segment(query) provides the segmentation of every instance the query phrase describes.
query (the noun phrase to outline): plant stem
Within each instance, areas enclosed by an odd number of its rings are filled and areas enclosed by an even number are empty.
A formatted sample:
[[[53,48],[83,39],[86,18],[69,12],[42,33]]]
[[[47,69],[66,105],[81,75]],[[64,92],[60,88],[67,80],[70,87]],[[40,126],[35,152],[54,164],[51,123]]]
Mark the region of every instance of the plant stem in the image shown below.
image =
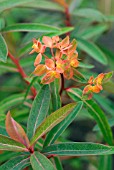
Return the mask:
[[[62,73],[61,76],[61,86],[60,95],[61,95],[64,89],[64,78]]]
[[[72,27],[71,20],[69,11],[68,4],[65,8],[65,13],[66,21],[65,22],[66,26],[70,27],[71,25]],[[65,34],[70,36],[70,32],[67,33]]]
[[[8,54],[9,57],[13,62],[16,66],[18,70],[18,71],[23,79],[25,80],[26,84],[30,85],[28,84],[31,84],[26,80],[24,79],[28,77],[27,76],[20,64],[19,61],[19,59],[15,58],[9,51]],[[33,87],[31,87],[31,91],[33,95],[33,97],[35,97],[37,93],[35,88]]]

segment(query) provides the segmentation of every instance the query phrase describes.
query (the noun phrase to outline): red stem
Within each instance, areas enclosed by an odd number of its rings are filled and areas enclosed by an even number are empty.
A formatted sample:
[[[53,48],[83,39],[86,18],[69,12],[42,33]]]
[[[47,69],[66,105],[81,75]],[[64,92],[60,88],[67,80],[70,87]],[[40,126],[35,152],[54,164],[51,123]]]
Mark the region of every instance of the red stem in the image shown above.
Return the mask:
[[[18,71],[23,79],[25,80],[26,84],[30,85],[28,84],[31,84],[26,80],[24,79],[28,77],[27,76],[20,64],[19,61],[19,59],[15,58],[9,51],[8,54],[9,57],[13,62],[16,66],[18,70]],[[33,95],[33,97],[35,97],[37,93],[35,88],[33,87],[31,87],[31,91]]]
[[[66,21],[65,22],[66,26],[70,27],[71,25],[72,27],[71,20],[68,6],[66,6],[65,11]],[[70,32],[67,33],[65,34],[70,36]]]

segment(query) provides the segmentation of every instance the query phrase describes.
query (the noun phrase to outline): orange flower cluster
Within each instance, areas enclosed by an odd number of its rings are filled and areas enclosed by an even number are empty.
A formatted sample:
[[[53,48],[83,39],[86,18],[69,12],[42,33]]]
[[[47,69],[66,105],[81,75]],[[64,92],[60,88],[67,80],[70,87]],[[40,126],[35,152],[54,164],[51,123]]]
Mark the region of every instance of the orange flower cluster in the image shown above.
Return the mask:
[[[34,39],[33,42],[33,47],[32,45],[33,50],[29,53],[31,54],[35,52],[38,53],[38,54],[35,60],[34,65],[36,67],[33,73],[34,74],[37,76],[41,76],[44,75],[41,82],[43,84],[48,84],[54,81],[55,78],[60,78],[60,74],[63,74],[64,78],[69,79],[70,79],[73,77],[74,73],[74,69],[78,67],[79,63],[78,58],[78,54],[76,50],[77,45],[76,40],[73,40],[71,43],[68,36],[62,40],[57,36],[55,36],[51,38],[47,36],[43,36],[42,41],[44,43],[42,43],[38,40]],[[45,54],[46,50],[46,48],[49,48],[51,53],[51,58],[50,58]],[[42,56],[45,57],[45,64],[40,64],[42,60]]]
[[[102,82],[103,84],[103,80],[105,76],[105,75],[106,74],[103,73],[99,74],[95,79],[93,78],[95,77],[91,76],[88,82],[88,85],[84,88],[83,92],[83,96],[87,96],[88,99],[91,99],[93,95],[93,93],[99,93],[102,89],[103,91]]]

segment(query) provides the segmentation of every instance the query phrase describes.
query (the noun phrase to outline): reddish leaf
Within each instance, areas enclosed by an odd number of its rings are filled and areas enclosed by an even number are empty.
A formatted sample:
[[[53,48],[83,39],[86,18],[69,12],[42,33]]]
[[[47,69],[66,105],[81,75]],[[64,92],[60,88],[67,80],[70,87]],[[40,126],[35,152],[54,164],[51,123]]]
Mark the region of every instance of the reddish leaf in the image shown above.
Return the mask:
[[[28,149],[29,145],[29,141],[27,136],[23,128],[11,117],[10,113],[9,111],[6,117],[6,130],[9,136],[16,141],[21,143],[27,147]]]

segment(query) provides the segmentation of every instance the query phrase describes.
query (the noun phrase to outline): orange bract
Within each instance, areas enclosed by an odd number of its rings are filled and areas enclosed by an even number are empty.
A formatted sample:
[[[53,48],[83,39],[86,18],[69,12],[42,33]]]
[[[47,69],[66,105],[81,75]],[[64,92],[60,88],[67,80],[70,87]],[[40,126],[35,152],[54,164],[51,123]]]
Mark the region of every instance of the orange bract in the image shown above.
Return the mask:
[[[63,74],[64,78],[69,79],[73,78],[74,73],[74,69],[78,67],[79,63],[78,58],[78,54],[76,50],[76,46],[77,46],[76,40],[73,40],[70,44],[69,36],[65,37],[62,41],[58,36],[55,36],[51,38],[47,36],[44,36],[42,39],[42,44],[39,40],[33,39],[33,47],[32,45],[33,50],[29,53],[31,54],[35,52],[38,53],[38,54],[35,60],[34,65],[36,67],[33,73],[34,74],[37,76],[45,75],[44,76],[42,79],[41,83],[46,84],[48,84],[52,82],[56,78],[60,78],[60,74]],[[46,50],[46,48],[50,48],[50,50],[52,57],[50,58],[45,54]],[[45,57],[45,62],[44,64],[40,64],[42,61],[42,56]]]
[[[92,97],[92,92],[95,93],[99,93],[102,89],[103,91],[102,82],[105,75],[106,74],[103,73],[99,74],[95,79],[93,78],[95,77],[91,76],[88,82],[89,85],[86,86],[83,91],[83,96],[87,96],[88,99],[91,99]]]

